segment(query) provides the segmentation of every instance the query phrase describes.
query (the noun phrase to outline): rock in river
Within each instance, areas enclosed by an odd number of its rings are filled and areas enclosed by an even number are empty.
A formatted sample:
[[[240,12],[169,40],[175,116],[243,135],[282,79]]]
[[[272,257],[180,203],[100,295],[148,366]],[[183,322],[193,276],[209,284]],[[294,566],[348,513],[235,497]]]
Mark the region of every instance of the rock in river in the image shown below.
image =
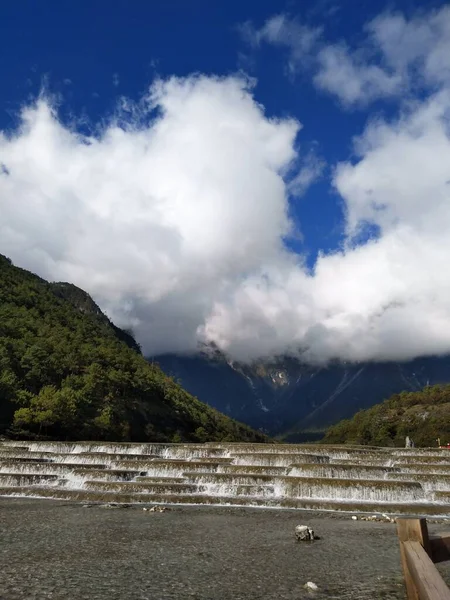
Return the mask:
[[[295,533],[297,541],[313,541],[315,538],[314,532],[309,526],[305,525],[297,525],[295,529]]]

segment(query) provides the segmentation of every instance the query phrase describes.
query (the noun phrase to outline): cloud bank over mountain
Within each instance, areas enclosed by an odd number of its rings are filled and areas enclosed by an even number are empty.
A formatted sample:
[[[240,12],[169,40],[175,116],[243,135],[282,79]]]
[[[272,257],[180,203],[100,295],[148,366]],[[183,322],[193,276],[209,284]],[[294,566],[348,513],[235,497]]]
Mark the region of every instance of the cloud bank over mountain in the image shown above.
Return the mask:
[[[303,191],[321,175],[323,165],[302,148],[301,124],[293,118],[268,118],[251,81],[241,76],[172,78],[156,81],[138,105],[125,100],[116,116],[86,136],[62,123],[50,99],[44,97],[23,108],[17,128],[0,136],[0,250],[18,264],[52,280],[71,281],[89,292],[119,325],[132,327],[147,354],[194,351],[199,342],[213,342],[235,359],[244,361],[288,352],[299,353],[308,361],[408,359],[420,355],[450,352],[450,160],[450,12],[446,9],[407,20],[402,15],[382,15],[367,25],[365,45],[355,50],[341,42],[326,44],[322,30],[305,31],[308,38],[294,52],[286,42],[292,69],[317,44],[321,44],[311,78],[320,89],[336,94],[345,107],[360,106],[383,96],[399,96],[396,118],[369,117],[367,126],[355,140],[352,157],[331,167],[330,185],[345,207],[346,244],[339,251],[319,256],[312,272],[284,243],[297,229],[290,216],[291,194]],[[266,41],[277,45],[277,31],[294,25],[278,15],[278,21],[246,32],[256,46]],[[333,84],[329,76],[337,76],[333,61],[345,68]]]

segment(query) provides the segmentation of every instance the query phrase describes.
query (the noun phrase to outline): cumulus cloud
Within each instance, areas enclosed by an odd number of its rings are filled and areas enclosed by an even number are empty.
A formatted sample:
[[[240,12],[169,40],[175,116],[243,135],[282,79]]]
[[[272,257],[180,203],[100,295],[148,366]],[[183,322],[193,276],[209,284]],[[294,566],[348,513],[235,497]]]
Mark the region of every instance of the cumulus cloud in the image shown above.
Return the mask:
[[[288,346],[293,350],[303,348],[303,359],[318,363],[331,358],[359,360],[407,359],[422,355],[450,352],[450,282],[447,275],[450,254],[450,94],[443,92],[432,97],[422,105],[393,123],[382,121],[370,125],[355,144],[360,156],[355,163],[341,163],[334,171],[334,186],[346,203],[347,219],[347,247],[336,254],[320,256],[312,275],[308,275],[291,259],[247,280],[236,292],[231,304],[218,304],[206,327],[206,334],[239,355],[244,350],[251,329],[258,330],[260,343],[275,354]],[[377,227],[380,236],[356,247],[352,242],[359,229],[367,223]],[[236,332],[232,339],[226,333],[230,331]]]
[[[256,28],[250,20],[238,27],[243,38],[249,45],[255,49],[259,47],[265,42],[288,49],[289,53],[288,66],[290,73],[293,74],[301,68],[303,62],[309,61],[311,52],[321,34],[322,29],[319,27],[313,28],[283,14],[278,14],[268,19],[261,28]]]
[[[291,119],[268,119],[252,96],[248,81],[237,78],[190,77],[156,82],[140,105],[122,102],[122,112],[96,135],[87,138],[64,126],[45,98],[22,110],[20,127],[10,135],[0,136],[0,235],[2,251],[14,260],[48,278],[72,281],[90,292],[119,324],[132,324],[148,353],[195,348],[198,327],[205,322],[215,301],[230,294],[256,267],[283,253],[283,238],[291,233],[285,181],[297,156],[294,142],[301,124]]]
[[[408,20],[402,13],[385,13],[372,20],[366,27],[370,44],[375,49],[379,49],[386,67],[408,80],[410,85],[432,85],[450,82],[450,5],[444,5],[439,9],[417,15]]]
[[[405,87],[402,77],[393,71],[388,71],[376,64],[371,64],[367,62],[363,54],[351,53],[345,44],[326,45],[317,53],[317,71],[313,81],[317,87],[337,96],[344,105],[351,106],[356,104],[364,105],[379,98],[385,98],[395,96]]]
[[[146,353],[191,352],[202,342],[213,342],[237,361],[289,353],[298,354],[308,361],[408,359],[419,355],[450,353],[450,281],[447,275],[450,252],[450,89],[443,79],[431,92],[403,105],[397,118],[372,120],[355,142],[353,158],[332,168],[332,185],[346,207],[346,241],[341,251],[320,255],[312,272],[303,264],[302,257],[287,250],[283,240],[296,232],[289,218],[289,194],[303,191],[324,168],[312,154],[301,154],[297,141],[301,137],[300,124],[294,119],[269,119],[254,98],[250,81],[236,77],[220,78],[198,76],[157,81],[138,105],[123,100],[121,112],[90,136],[83,136],[60,122],[56,110],[43,98],[23,110],[17,130],[0,136],[0,250],[18,264],[50,279],[71,281],[88,291],[120,326],[132,326]],[[377,233],[369,239],[359,234],[368,226]],[[426,55],[435,55],[432,45]]]
[[[287,48],[288,54],[287,66],[290,74],[306,70],[311,73],[316,87],[336,96],[346,107],[365,106],[374,100],[396,97],[424,87],[446,85],[450,80],[450,5],[445,5],[438,9],[419,14],[408,19],[401,13],[385,12],[366,24],[362,42],[356,47],[352,47],[342,40],[330,41],[321,29],[305,24],[299,24],[298,20],[282,14],[273,16],[259,29],[248,23],[243,27],[244,39],[256,48],[263,42]]]

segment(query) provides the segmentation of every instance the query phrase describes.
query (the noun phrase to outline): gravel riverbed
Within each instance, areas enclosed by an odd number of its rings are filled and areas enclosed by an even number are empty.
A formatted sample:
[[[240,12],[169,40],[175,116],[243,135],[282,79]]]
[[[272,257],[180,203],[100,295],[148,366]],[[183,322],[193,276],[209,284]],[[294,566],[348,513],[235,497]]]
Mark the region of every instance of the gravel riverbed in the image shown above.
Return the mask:
[[[380,599],[405,600],[395,525],[375,522],[352,521],[350,515],[281,510],[195,507],[174,507],[163,513],[143,511],[141,507],[109,508],[54,501],[1,498],[0,503],[0,600],[269,600],[336,599],[373,600]],[[295,542],[294,529],[297,524],[309,524],[321,538],[313,543]],[[450,562],[439,567],[446,581],[450,584]],[[431,533],[448,530],[450,525],[430,524]],[[306,591],[303,586],[309,580],[320,586],[317,592]]]

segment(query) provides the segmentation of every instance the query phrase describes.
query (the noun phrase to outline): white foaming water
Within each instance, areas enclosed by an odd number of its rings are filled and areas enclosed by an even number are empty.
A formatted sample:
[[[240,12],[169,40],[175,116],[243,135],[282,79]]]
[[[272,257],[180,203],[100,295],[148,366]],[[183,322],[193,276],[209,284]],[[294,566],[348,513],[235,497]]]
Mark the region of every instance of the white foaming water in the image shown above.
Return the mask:
[[[183,477],[184,471],[183,467],[177,466],[172,467],[168,466],[162,466],[160,467],[151,467],[143,469],[145,476],[151,477],[155,477],[178,478]]]
[[[317,480],[306,479],[304,481],[286,482],[282,484],[281,492],[285,497],[323,499],[339,501],[344,500],[378,502],[416,502],[425,500],[425,493],[420,484],[411,482],[391,482],[368,480],[361,481],[345,480]]]
[[[392,456],[407,456],[411,457],[430,456],[438,456],[447,457],[450,453],[449,449],[441,448],[403,448],[399,449],[392,449]]]
[[[299,454],[294,455],[285,453],[276,454],[274,453],[240,453],[238,454],[232,454],[233,462],[234,465],[250,465],[268,467],[289,467],[294,463],[299,461]],[[320,456],[304,455],[303,458],[309,459],[310,462],[315,463],[327,462]]]
[[[223,457],[224,458],[229,457],[229,452],[221,448],[216,448],[206,445],[194,445],[190,446],[185,444],[179,445],[175,444],[165,448],[161,455],[162,458],[170,459],[193,460],[207,458]]]
[[[238,474],[216,473],[203,473],[195,472],[193,473],[186,474],[188,480],[194,483],[200,483],[203,485],[223,485],[223,484],[231,486],[248,485],[273,485],[278,478],[270,476],[257,474],[253,475],[249,474]]]
[[[349,465],[353,465],[371,467],[390,467],[394,465],[395,460],[387,454],[377,456],[371,455],[355,456],[351,459],[345,458],[332,458],[330,462],[332,464]]]
[[[53,476],[38,474],[26,474],[22,473],[20,474],[4,474],[0,475],[0,487],[13,487],[28,486],[32,485],[37,486],[52,486],[58,484],[58,476]]]
[[[275,496],[273,486],[263,485],[239,484],[234,485],[230,483],[207,483],[202,486],[204,495],[214,497],[218,497],[229,498],[243,496],[258,498],[268,498],[273,499]]]
[[[410,464],[398,465],[402,473],[420,474],[427,475],[431,477],[435,475],[443,475],[450,474],[450,466],[443,464],[429,464],[425,465],[421,464]]]
[[[70,473],[65,474],[63,479],[60,480],[60,485],[69,489],[82,489],[87,481],[89,480],[89,477],[80,475],[73,472],[68,472]]]
[[[218,466],[217,472],[221,473],[234,474],[264,475],[277,476],[288,475],[292,467],[281,467],[275,466],[275,467],[252,465],[246,465],[226,464]]]
[[[68,473],[79,465],[68,464],[64,463],[41,462],[25,462],[5,461],[4,463],[0,462],[0,474],[5,473],[25,474],[36,475],[50,475],[61,476]]]
[[[415,464],[424,466],[429,465],[442,465],[450,467],[450,450],[447,456],[403,456],[395,457],[394,462],[395,465],[400,465]]]
[[[17,495],[22,490],[27,495],[84,500],[145,501],[168,502],[228,504],[264,506],[342,506],[352,501],[363,510],[365,505],[387,511],[393,502],[405,511],[417,511],[418,506],[446,512],[449,501],[446,495],[450,489],[450,454],[435,449],[425,450],[381,449],[319,445],[207,444],[145,444],[90,442],[7,442],[0,443],[0,495]]]
[[[390,473],[394,471],[391,467],[380,467],[361,465],[346,465],[329,463],[329,465],[309,465],[305,464],[292,466],[289,472],[290,476],[325,478],[338,479],[384,479]],[[396,471],[401,471],[398,467]]]
[[[450,491],[450,474],[428,474],[413,472],[408,473],[392,473],[388,475],[388,478],[392,480],[416,482],[420,483],[426,494],[435,491]]]
[[[61,453],[67,454],[90,453],[98,453],[116,455],[124,454],[151,455],[155,455],[165,458],[183,458],[192,454],[192,451],[198,448],[200,452],[205,452],[205,446],[201,445],[189,447],[184,444],[174,444],[144,443],[140,444],[124,443],[80,442],[28,442],[8,441],[3,443],[3,447],[8,450],[17,447],[27,447],[29,451],[38,452],[48,452],[56,454]],[[214,452],[213,448],[210,452]],[[208,456],[211,454],[204,454]]]

